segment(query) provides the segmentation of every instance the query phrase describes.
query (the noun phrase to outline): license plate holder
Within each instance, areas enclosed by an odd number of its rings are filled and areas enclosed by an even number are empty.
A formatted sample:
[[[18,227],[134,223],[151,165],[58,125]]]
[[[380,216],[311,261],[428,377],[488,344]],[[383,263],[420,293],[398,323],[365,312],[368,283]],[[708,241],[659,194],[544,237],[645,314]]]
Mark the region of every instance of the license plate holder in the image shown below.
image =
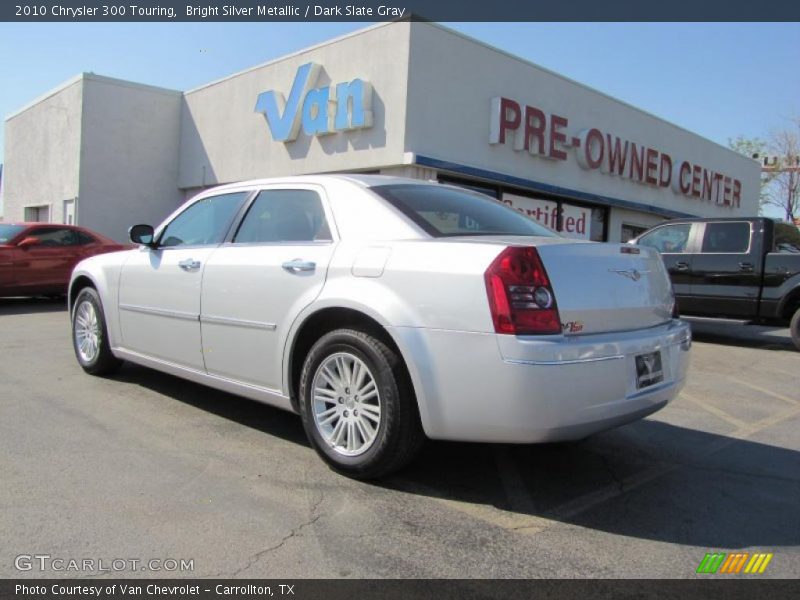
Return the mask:
[[[664,376],[660,351],[653,351],[655,352],[646,353],[635,356],[636,378],[636,388],[640,389],[652,386],[663,381]]]

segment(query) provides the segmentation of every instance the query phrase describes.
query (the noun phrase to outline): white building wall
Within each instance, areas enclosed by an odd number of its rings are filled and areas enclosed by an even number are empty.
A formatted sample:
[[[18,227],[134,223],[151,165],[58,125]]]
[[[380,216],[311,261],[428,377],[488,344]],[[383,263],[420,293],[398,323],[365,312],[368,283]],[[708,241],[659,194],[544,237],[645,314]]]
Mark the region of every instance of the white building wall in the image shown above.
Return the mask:
[[[80,147],[82,123],[81,112],[83,92],[82,77],[77,77],[9,117],[5,125],[5,164],[3,172],[4,184],[4,221],[23,221],[26,206],[43,205],[51,207],[50,222],[62,222],[63,201],[76,198],[79,194]]]
[[[78,223],[121,241],[127,240],[127,228],[136,223],[158,224],[184,199],[177,186],[180,118],[182,93],[93,75],[86,75],[83,97],[83,136],[81,152],[80,191],[78,206]]]
[[[252,69],[186,93],[181,130],[181,153],[179,181],[180,188],[193,188],[248,179],[306,173],[374,169],[384,166],[401,164],[403,157],[406,110],[409,22],[376,26]],[[285,143],[273,140],[263,114],[254,111],[260,92],[277,89],[288,98],[298,67],[309,62],[320,64],[321,70],[314,87],[319,88],[360,78],[372,84],[373,124],[370,128],[311,137],[301,131],[296,140]]]
[[[538,182],[567,190],[575,190],[699,216],[728,216],[757,214],[759,168],[756,162],[703,138],[580,84],[436,25],[416,22],[411,29],[406,150],[422,155]],[[494,97],[504,97],[539,108],[547,115],[555,114],[568,118],[567,135],[569,140],[583,129],[595,127],[623,138],[670,154],[673,160],[689,161],[742,180],[741,208],[724,207],[675,193],[672,188],[646,185],[596,170],[585,170],[578,165],[576,148],[569,151],[567,160],[554,160],[514,150],[511,139],[504,144],[490,144],[490,105]]]

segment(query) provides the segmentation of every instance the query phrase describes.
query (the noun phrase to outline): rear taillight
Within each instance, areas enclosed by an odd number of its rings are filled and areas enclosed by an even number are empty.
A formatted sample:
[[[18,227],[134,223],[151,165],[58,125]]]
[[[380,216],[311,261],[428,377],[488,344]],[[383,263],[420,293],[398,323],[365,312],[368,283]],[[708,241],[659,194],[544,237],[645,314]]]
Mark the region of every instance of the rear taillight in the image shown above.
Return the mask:
[[[496,333],[520,335],[533,334],[559,334],[562,330],[554,294],[547,274],[536,249],[529,247],[508,247],[494,260],[485,273],[485,280],[491,313]]]

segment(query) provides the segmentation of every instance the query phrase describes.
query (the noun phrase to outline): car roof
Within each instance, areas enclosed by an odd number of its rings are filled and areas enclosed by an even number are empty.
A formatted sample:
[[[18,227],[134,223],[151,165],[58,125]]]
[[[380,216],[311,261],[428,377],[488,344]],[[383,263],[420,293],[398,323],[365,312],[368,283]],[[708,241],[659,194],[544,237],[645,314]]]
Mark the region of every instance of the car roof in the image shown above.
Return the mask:
[[[0,221],[0,224],[18,226],[22,226],[27,228],[32,227],[61,228],[82,229],[80,230],[86,229],[79,226],[65,224],[46,222],[28,222],[12,221],[10,222]]]
[[[216,192],[244,188],[251,188],[263,185],[288,184],[314,184],[323,185],[327,182],[336,181],[343,181],[352,183],[366,188],[384,185],[399,184],[424,185],[439,184],[435,181],[429,181],[395,176],[371,174],[347,173],[343,174],[317,174],[270,178],[256,179],[215,186],[203,191],[207,192],[212,190]]]
[[[721,222],[730,221],[728,222],[744,221],[766,220],[766,217],[751,216],[741,216],[737,217],[705,217],[683,218],[672,219],[658,224],[660,225],[676,223],[714,222],[723,221]]]

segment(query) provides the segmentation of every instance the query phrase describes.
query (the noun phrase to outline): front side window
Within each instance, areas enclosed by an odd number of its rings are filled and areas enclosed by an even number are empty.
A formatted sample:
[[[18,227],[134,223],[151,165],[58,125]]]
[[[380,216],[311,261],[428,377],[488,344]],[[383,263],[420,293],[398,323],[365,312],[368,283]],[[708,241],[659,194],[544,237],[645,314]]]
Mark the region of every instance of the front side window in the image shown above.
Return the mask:
[[[691,224],[676,224],[659,227],[644,235],[639,239],[638,244],[656,249],[661,253],[685,253],[688,242],[691,228]]]
[[[555,233],[501,203],[482,194],[443,186],[412,184],[375,186],[371,190],[386,200],[431,236],[438,237],[472,235],[513,235],[559,237]]]
[[[750,224],[747,222],[712,222],[706,224],[705,232],[702,247],[702,253],[745,253],[749,250],[750,234]]]
[[[319,195],[312,190],[289,189],[285,190],[262,190],[252,204],[234,238],[234,243],[263,243],[331,241],[331,234]]]
[[[17,225],[5,224],[0,223],[0,243],[7,243],[24,229],[26,227]]]
[[[160,236],[159,247],[172,247],[193,245],[215,245],[222,242],[236,212],[247,195],[247,192],[236,192],[203,198],[190,206],[169,223]]]
[[[63,228],[43,228],[32,230],[29,236],[40,240],[40,245],[44,247],[52,247],[71,246],[77,244],[77,239],[72,229]]]

